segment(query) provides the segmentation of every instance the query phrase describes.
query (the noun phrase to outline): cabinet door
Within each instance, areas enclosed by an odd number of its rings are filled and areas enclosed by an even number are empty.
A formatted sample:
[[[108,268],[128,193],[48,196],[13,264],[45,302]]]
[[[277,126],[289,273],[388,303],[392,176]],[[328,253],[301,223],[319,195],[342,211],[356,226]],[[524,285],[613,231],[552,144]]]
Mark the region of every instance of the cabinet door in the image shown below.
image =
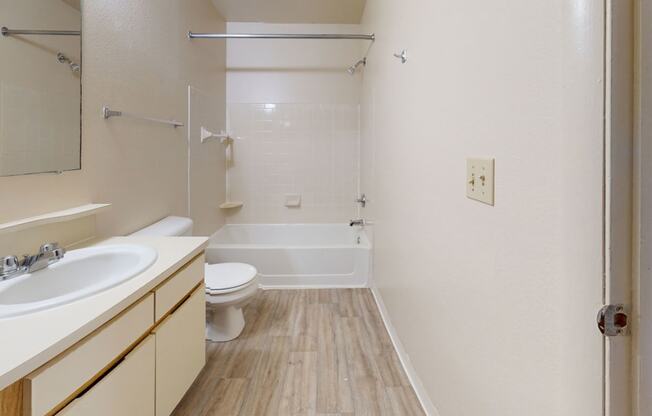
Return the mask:
[[[130,353],[111,371],[89,390],[65,407],[58,415],[67,416],[113,416],[117,415],[124,416],[155,416],[155,339],[151,334]]]
[[[162,323],[154,330],[156,341],[156,416],[167,416],[171,413],[189,388],[205,364],[205,301],[204,286],[200,285],[180,307],[164,319]]]
[[[148,331],[153,324],[154,296],[150,294],[126,310],[64,353],[46,364],[26,377],[24,382],[25,396],[25,416],[38,416],[50,413],[59,408],[60,404],[79,394],[80,390],[95,380],[99,375],[105,371],[105,367],[123,354],[131,345]]]
[[[171,277],[154,290],[155,296],[155,321],[157,322],[161,319],[190,292],[199,284],[204,282],[205,256],[202,254],[184,266]]]

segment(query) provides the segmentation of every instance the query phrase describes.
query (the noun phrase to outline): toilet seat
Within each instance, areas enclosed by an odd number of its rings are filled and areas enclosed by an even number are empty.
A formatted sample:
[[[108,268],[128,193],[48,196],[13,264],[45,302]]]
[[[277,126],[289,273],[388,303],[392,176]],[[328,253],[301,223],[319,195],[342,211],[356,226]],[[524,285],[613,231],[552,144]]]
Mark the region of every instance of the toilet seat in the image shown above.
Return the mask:
[[[253,282],[257,274],[256,268],[248,264],[240,263],[220,263],[216,264],[209,264],[205,265],[205,284],[206,294],[211,295],[216,295],[230,293],[243,289]]]

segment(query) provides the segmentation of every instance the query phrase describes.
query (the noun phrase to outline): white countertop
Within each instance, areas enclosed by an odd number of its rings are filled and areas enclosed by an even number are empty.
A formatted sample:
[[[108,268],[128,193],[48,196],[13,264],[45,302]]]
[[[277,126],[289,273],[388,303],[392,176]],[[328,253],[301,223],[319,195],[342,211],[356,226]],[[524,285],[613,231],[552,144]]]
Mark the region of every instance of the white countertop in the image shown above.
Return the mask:
[[[19,380],[49,361],[82,339],[138,300],[171,275],[179,268],[203,251],[209,242],[206,237],[115,237],[99,241],[97,245],[133,243],[150,246],[157,250],[158,257],[155,263],[139,275],[110,289],[77,301],[49,309],[11,318],[0,319],[0,390]]]

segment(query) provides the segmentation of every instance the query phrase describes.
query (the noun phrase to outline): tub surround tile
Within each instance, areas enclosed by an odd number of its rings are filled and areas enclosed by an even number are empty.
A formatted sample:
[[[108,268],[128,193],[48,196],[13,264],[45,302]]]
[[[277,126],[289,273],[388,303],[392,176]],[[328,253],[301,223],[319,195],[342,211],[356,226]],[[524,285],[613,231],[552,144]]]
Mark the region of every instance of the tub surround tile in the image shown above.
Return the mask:
[[[320,223],[345,222],[356,215],[357,208],[353,201],[358,192],[360,134],[359,129],[359,106],[348,104],[253,104],[233,103],[228,105],[228,129],[233,135],[243,139],[235,143],[234,161],[228,172],[231,198],[245,203],[243,208],[228,214],[227,223]],[[285,207],[285,194],[300,194],[301,203],[300,207]]]

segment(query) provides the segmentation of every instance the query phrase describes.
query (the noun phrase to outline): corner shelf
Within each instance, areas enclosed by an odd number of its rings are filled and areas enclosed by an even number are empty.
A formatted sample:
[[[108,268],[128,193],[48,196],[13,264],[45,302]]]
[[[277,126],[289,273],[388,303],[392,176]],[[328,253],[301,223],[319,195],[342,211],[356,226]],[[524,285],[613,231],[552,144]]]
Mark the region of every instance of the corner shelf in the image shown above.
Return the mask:
[[[0,234],[19,231],[37,226],[68,221],[96,214],[108,209],[112,204],[88,204],[72,208],[27,218],[0,224]]]
[[[220,209],[232,209],[241,207],[245,204],[241,201],[234,201],[230,202],[227,202],[223,203],[220,205],[219,206]]]

